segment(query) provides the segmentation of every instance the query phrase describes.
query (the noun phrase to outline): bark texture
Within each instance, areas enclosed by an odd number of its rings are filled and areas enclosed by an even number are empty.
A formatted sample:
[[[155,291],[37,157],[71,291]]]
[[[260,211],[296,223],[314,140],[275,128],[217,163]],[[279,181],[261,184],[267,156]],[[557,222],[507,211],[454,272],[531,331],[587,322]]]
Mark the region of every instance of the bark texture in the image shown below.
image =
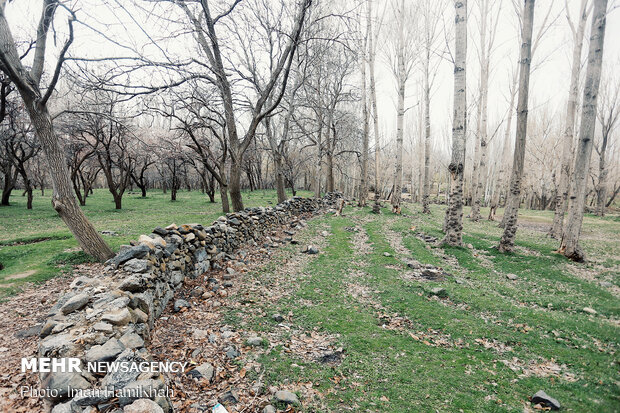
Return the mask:
[[[363,134],[362,139],[362,155],[361,166],[360,187],[358,207],[362,207],[366,206],[368,194],[368,162],[369,140],[369,114],[367,97],[366,60],[366,49],[367,47],[369,34],[367,29],[364,40],[362,50],[361,74],[362,100]]]
[[[549,231],[550,236],[556,238],[561,236],[567,205],[569,186],[571,163],[573,156],[574,129],[579,85],[579,78],[580,74],[584,32],[587,19],[587,0],[582,0],[580,8],[580,17],[577,30],[574,29],[569,18],[569,21],[573,30],[573,39],[574,41],[572,59],[571,76],[566,114],[566,123],[562,140],[562,152],[560,177],[556,193],[554,219],[551,227]]]
[[[379,156],[380,148],[380,141],[378,121],[377,102],[375,75],[375,53],[376,55],[374,36],[372,29],[371,17],[372,15],[372,0],[368,0],[368,14],[367,18],[368,44],[368,56],[370,83],[371,102],[373,126],[373,130],[375,141],[375,186],[373,212],[378,214],[381,212],[380,207],[381,183],[379,178],[380,166],[380,160]]]
[[[494,189],[489,212],[488,220],[493,221],[495,218],[495,214],[500,203],[500,198],[503,186],[504,177],[508,168],[510,155],[510,137],[513,115],[514,103],[516,95],[516,87],[518,76],[518,70],[517,70],[513,79],[512,86],[510,91],[511,95],[510,99],[509,108],[507,114],[507,120],[503,143],[502,153],[499,161],[500,165],[498,173],[495,182]],[[504,220],[502,220],[498,227],[504,227]]]
[[[454,72],[454,103],[452,137],[452,150],[451,161],[448,168],[450,175],[450,197],[444,223],[445,236],[443,240],[444,244],[455,246],[462,246],[463,194],[464,168],[465,159],[466,117],[466,66],[467,44],[467,0],[454,0],[456,14],[455,23],[455,49]]]
[[[47,107],[47,102],[58,78],[57,74],[63,61],[64,51],[57,63],[55,74],[45,94],[41,93],[39,87],[44,65],[46,36],[52,21],[57,2],[52,0],[46,0],[43,5],[43,10],[37,33],[37,41],[33,65],[30,72],[26,71],[20,60],[4,11],[5,2],[0,3],[0,68],[12,81],[16,86],[22,98],[37,136],[47,160],[53,187],[52,205],[66,224],[78,241],[83,251],[101,261],[111,258],[114,254],[83,213],[78,204],[71,186],[68,169],[60,142],[53,129],[52,120]],[[66,51],[72,40],[72,27],[70,27],[71,35],[63,50]]]
[[[513,250],[516,235],[519,204],[524,163],[527,132],[529,82],[531,61],[533,24],[534,14],[534,0],[525,0],[521,39],[519,81],[519,93],[517,107],[517,127],[513,163],[509,191],[510,200],[505,210],[505,228],[499,246],[499,252],[509,252]]]
[[[404,105],[407,74],[405,59],[405,55],[404,26],[405,22],[404,15],[404,0],[400,5],[398,24],[397,68],[397,90],[398,94],[397,111],[396,151],[396,159],[394,181],[394,188],[391,201],[393,212],[399,213],[402,193],[403,157],[404,116],[405,109]]]
[[[587,181],[593,144],[595,125],[596,121],[598,92],[600,83],[605,32],[606,20],[607,0],[594,0],[594,5],[588,55],[588,60],[583,98],[582,116],[579,135],[579,139],[574,168],[574,179],[570,193],[567,220],[563,232],[559,252],[571,259],[577,261],[582,261],[586,258],[583,251],[579,245],[579,239],[582,225],[585,203]]]
[[[480,98],[478,116],[479,114],[477,135],[479,144],[476,148],[477,152],[475,158],[472,194],[472,202],[471,219],[478,222],[481,218],[480,209],[483,199],[486,182],[486,162],[488,149],[487,142],[488,89],[490,66],[490,58],[495,36],[495,30],[497,27],[497,19],[487,42],[488,23],[490,11],[490,0],[482,0],[480,4],[481,14],[480,43]]]

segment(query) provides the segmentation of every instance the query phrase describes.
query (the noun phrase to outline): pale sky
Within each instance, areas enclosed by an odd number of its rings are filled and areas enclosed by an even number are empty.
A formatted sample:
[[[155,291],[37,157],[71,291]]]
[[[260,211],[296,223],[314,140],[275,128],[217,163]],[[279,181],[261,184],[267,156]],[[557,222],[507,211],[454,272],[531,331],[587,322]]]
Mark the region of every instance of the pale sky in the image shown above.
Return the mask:
[[[534,57],[530,86],[530,113],[547,108],[554,116],[563,117],[570,72],[570,61],[573,44],[564,9],[566,1],[575,22],[580,0],[538,0],[535,9],[535,34],[539,29],[541,23],[551,4],[550,19],[559,16],[544,36]],[[124,44],[132,44],[146,54],[161,57],[160,46],[171,55],[183,55],[192,51],[184,43],[180,34],[176,41],[152,43],[147,36],[155,40],[181,28],[175,21],[180,17],[168,14],[169,21],[163,23],[135,9],[132,1],[111,0],[108,7],[95,0],[72,0],[79,20]],[[511,0],[503,0],[495,47],[492,54],[489,95],[489,129],[493,129],[504,116],[508,106],[508,86],[511,81],[511,69],[516,68],[519,46],[519,28]],[[451,62],[444,60],[436,65],[437,77],[431,103],[431,121],[433,134],[444,139],[435,139],[435,150],[447,151],[452,109],[453,78]],[[394,78],[381,51],[389,48],[388,40],[382,37],[378,45],[377,66],[377,83],[380,125],[384,142],[394,138],[396,120],[396,92]],[[19,0],[7,4],[7,17],[15,37],[22,40],[33,38],[40,13],[42,0]],[[76,39],[70,50],[71,56],[84,57],[123,56],[129,53],[82,25],[75,26]],[[478,77],[477,44],[479,40],[477,1],[469,0],[468,47],[468,105],[472,103],[478,92]],[[620,60],[620,7],[608,14],[604,59],[607,70],[617,70]],[[407,85],[406,107],[410,107],[405,121],[406,141],[417,128],[417,103],[420,98],[417,87],[421,74],[415,69]],[[66,13],[59,9],[54,26],[57,32],[56,48],[63,44],[66,34]],[[454,19],[453,3],[449,0],[443,16],[448,32]],[[374,9],[380,11],[389,5],[389,0],[376,0]],[[53,33],[47,41],[53,53],[48,59],[48,65],[55,57]],[[590,28],[588,24],[582,57],[585,63]],[[471,108],[469,129],[475,128],[475,108]],[[609,8],[618,7],[618,0],[610,0]],[[343,0],[344,7],[357,4]],[[155,7],[153,3],[141,2],[147,7]],[[408,7],[415,4],[414,0],[408,0]],[[293,7],[295,0],[285,0]],[[360,82],[356,77],[352,82]]]

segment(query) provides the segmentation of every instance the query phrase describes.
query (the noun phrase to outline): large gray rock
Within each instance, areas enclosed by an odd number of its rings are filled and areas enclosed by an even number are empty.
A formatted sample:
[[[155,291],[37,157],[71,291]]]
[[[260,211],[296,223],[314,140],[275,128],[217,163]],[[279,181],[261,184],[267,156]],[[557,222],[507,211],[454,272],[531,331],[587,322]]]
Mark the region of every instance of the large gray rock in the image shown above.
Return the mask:
[[[37,324],[29,328],[23,329],[15,333],[15,337],[20,338],[24,338],[31,337],[39,335],[42,329],[42,324]]]
[[[263,342],[263,339],[260,337],[255,336],[253,337],[248,338],[247,343],[250,346],[255,346],[253,347],[260,346],[261,346]]]
[[[148,398],[150,395],[164,387],[164,383],[158,380],[147,379],[149,380],[138,380],[128,383],[123,389],[119,398],[119,405],[123,407],[134,402],[136,399]]]
[[[129,260],[124,264],[123,268],[127,271],[135,273],[143,273],[147,271],[148,267],[148,261],[143,259],[140,259],[134,258]]]
[[[164,410],[155,402],[149,399],[139,399],[124,407],[123,413],[164,413]]]
[[[82,409],[77,406],[72,402],[74,401],[69,401],[64,403],[58,404],[52,409],[51,413],[81,413]]]
[[[67,398],[70,392],[76,391],[79,389],[88,389],[92,387],[90,383],[78,372],[56,372],[50,373],[42,380],[41,387],[42,388],[50,390],[46,393],[50,395],[49,400],[56,401],[62,400]]]
[[[68,355],[72,353],[76,346],[73,342],[73,338],[71,334],[58,334],[49,336],[42,340],[39,344],[39,355],[42,356]]]
[[[124,291],[135,292],[141,291],[145,289],[145,284],[144,279],[138,276],[133,275],[124,279],[119,285],[119,289]]]
[[[280,390],[275,393],[275,397],[276,401],[283,403],[290,404],[295,404],[293,405],[299,404],[299,401],[297,395],[289,391],[284,390]]]
[[[104,391],[104,389],[94,389],[90,392],[85,392],[81,395],[74,397],[73,401],[76,405],[84,407],[89,406],[97,405],[108,401],[114,397],[114,392],[110,391]]]
[[[60,309],[62,314],[66,315],[78,310],[82,309],[83,307],[87,305],[90,300],[90,295],[85,293],[81,293],[72,297],[68,300],[65,303]]]
[[[113,332],[113,328],[111,324],[104,322],[98,322],[93,325],[93,330],[98,331],[105,333],[111,333]]]
[[[178,299],[176,300],[175,301],[173,307],[174,312],[178,312],[182,310],[180,309],[192,307],[191,306],[191,304],[187,301],[183,299]]]
[[[116,356],[123,352],[124,348],[123,344],[118,340],[114,338],[112,338],[102,345],[96,345],[90,348],[86,353],[85,357],[87,362],[105,362],[114,360]]]
[[[230,389],[218,397],[219,402],[225,404],[236,404],[239,400],[239,396],[236,390],[232,389]]]
[[[542,389],[533,395],[530,401],[535,404],[542,404],[546,407],[550,407],[553,410],[559,410],[561,407],[559,401],[547,395]]]
[[[124,325],[128,324],[131,320],[131,315],[127,307],[107,313],[102,316],[102,321],[105,321],[115,325]]]
[[[120,341],[125,348],[136,349],[144,346],[144,340],[138,334],[134,332],[129,331],[123,335],[120,339]]]
[[[101,382],[102,387],[110,387],[113,389],[120,389],[127,385],[127,384],[136,380],[141,373],[138,371],[133,371],[136,369],[128,369],[131,371],[124,371],[119,369],[117,370],[108,372]],[[117,362],[138,363],[145,361],[143,357],[142,357],[131,349],[126,349],[116,359]]]
[[[213,378],[214,372],[214,368],[211,364],[207,363],[203,363],[187,373],[188,376],[195,378],[201,379],[203,378],[209,381]]]
[[[240,353],[235,346],[232,345],[225,348],[225,353],[228,358],[233,359],[234,359],[240,356]]]
[[[141,244],[134,247],[125,248],[120,251],[117,255],[106,262],[106,264],[111,265],[115,268],[118,268],[118,266],[134,258],[138,258],[138,259],[146,257],[150,251],[149,245]]]
[[[438,297],[443,298],[448,296],[448,295],[447,291],[444,288],[438,287],[431,289],[431,294]]]
[[[182,282],[184,282],[183,281],[185,277],[182,271],[172,271],[170,274],[170,281],[172,284],[172,285],[176,286]]]

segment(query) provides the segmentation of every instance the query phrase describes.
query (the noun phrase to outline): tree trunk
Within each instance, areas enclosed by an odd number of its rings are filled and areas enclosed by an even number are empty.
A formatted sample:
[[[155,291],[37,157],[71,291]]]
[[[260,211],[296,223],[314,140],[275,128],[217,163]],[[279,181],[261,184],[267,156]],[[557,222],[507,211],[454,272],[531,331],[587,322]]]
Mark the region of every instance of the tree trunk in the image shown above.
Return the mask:
[[[573,153],[574,130],[579,86],[579,81],[581,66],[581,59],[584,35],[587,18],[587,0],[582,0],[580,8],[580,17],[577,30],[573,34],[573,42],[574,40],[572,59],[571,76],[566,116],[566,123],[562,140],[562,152],[560,176],[558,187],[556,193],[554,219],[551,227],[549,231],[549,236],[556,238],[560,237],[562,233],[564,218],[567,208],[567,202],[569,193],[570,169]]]
[[[368,56],[370,83],[371,102],[373,125],[373,129],[375,141],[375,191],[374,198],[373,213],[379,214],[381,212],[380,207],[380,180],[379,176],[380,168],[380,141],[378,121],[377,103],[375,73],[375,44],[372,29],[371,17],[372,15],[372,0],[368,0],[367,30],[369,39],[368,44]]]
[[[27,209],[30,210],[34,207],[32,205],[33,199],[33,190],[29,183],[26,190],[27,194]]]
[[[4,174],[4,184],[1,198],[0,203],[1,206],[10,206],[10,196],[15,185],[15,181],[17,178],[17,171],[15,170],[13,174],[7,173]]]
[[[452,132],[453,136],[451,161],[448,168],[451,177],[449,202],[444,223],[445,236],[442,242],[447,245],[462,246],[463,192],[463,179],[465,159],[466,119],[466,65],[467,43],[467,0],[455,0],[455,48],[454,71],[454,103]]]
[[[431,136],[430,113],[430,86],[429,82],[430,72],[430,45],[427,45],[426,50],[426,54],[424,64],[424,124],[425,128],[424,147],[424,173],[422,193],[422,212],[426,214],[430,214],[429,200],[430,192],[430,152]]]
[[[239,154],[236,154],[230,165],[230,174],[229,185],[230,197],[232,204],[233,211],[238,212],[244,209],[241,192],[240,180],[241,174],[241,165],[237,162]]]
[[[582,116],[577,153],[574,170],[574,178],[570,194],[567,221],[563,231],[559,252],[571,259],[577,261],[583,261],[585,256],[579,245],[579,240],[583,217],[588,173],[593,143],[597,110],[598,91],[600,83],[606,21],[607,0],[594,0],[594,5],[585,84],[582,107]]]
[[[482,104],[481,106],[482,96],[480,95],[477,107],[477,126],[475,134],[474,151],[474,156],[471,180],[471,187],[469,191],[471,203],[471,210],[469,218],[473,221],[480,221],[480,214],[479,205],[475,206],[474,204],[475,196],[475,192],[477,185],[478,175],[481,153],[480,149],[481,143],[481,122]]]
[[[601,216],[605,216],[605,203],[607,196],[607,185],[608,169],[606,163],[606,153],[608,138],[608,134],[604,132],[603,136],[603,140],[599,157],[599,181],[597,187],[597,194],[596,215]]]
[[[334,192],[335,188],[334,173],[333,152],[332,143],[329,131],[328,132],[327,139],[326,162],[327,172],[326,181],[326,186],[327,192]]]
[[[514,76],[509,107],[507,115],[507,120],[506,129],[504,135],[503,146],[500,161],[499,159],[500,167],[495,182],[488,220],[494,220],[496,211],[500,204],[500,199],[501,193],[504,187],[504,178],[508,164],[510,161],[510,141],[511,127],[513,116],[514,103],[516,95],[516,86],[517,76]],[[504,228],[505,224],[504,218],[506,215],[505,212],[499,227]],[[518,69],[516,73],[518,75]]]
[[[206,192],[209,198],[209,202],[211,203],[215,203],[215,178],[212,173],[207,181],[205,178]]]
[[[362,110],[363,124],[362,147],[361,174],[360,179],[358,207],[365,207],[367,203],[368,191],[368,162],[369,140],[369,119],[367,95],[366,66],[366,51],[369,34],[367,29],[362,50],[361,74],[362,86],[361,84],[362,92]]]
[[[489,68],[490,62],[490,55],[494,37],[492,33],[488,46],[486,37],[487,33],[487,25],[489,10],[489,1],[484,1],[481,5],[481,22],[480,51],[481,49],[480,66],[481,71],[480,78],[480,95],[478,129],[477,134],[479,138],[479,147],[476,148],[478,153],[478,159],[474,166],[475,167],[472,192],[472,200],[471,221],[479,221],[481,218],[480,210],[481,206],[481,199],[484,195],[484,188],[486,181],[487,131],[488,91]]]
[[[27,196],[27,209],[30,210],[32,209],[33,195],[33,190],[30,179],[28,177],[25,168],[23,164],[18,168],[21,176],[24,183],[25,190],[24,192]]]
[[[316,166],[315,187],[315,197],[320,199],[321,193],[321,186],[322,164],[322,128],[323,130],[322,122],[322,118],[318,121],[320,122],[319,126],[317,144],[317,162]]]
[[[534,0],[525,0],[521,40],[519,82],[519,93],[517,107],[517,127],[512,171],[510,185],[510,193],[509,198],[513,199],[512,203],[505,210],[505,225],[503,234],[498,248],[500,252],[510,252],[513,250],[517,228],[517,221],[525,156],[525,152],[527,129],[529,82],[531,61],[532,36],[534,13]]]
[[[221,185],[220,183],[220,193],[222,205],[222,209],[224,213],[229,213],[230,211],[230,207],[228,193],[228,186],[226,185]]]
[[[142,178],[138,181],[136,181],[137,186],[138,186],[141,191],[141,196],[142,198],[146,198],[147,192],[147,187],[146,183]]]
[[[284,202],[286,199],[285,184],[283,172],[282,167],[282,157],[277,151],[274,155],[274,163],[276,180],[277,198],[277,202],[280,203]]]
[[[77,239],[83,251],[101,262],[115,255],[88,220],[78,205],[70,183],[65,157],[57,138],[53,130],[52,121],[46,106],[42,107],[26,93],[22,93],[22,97],[28,110],[30,118],[47,159],[47,163],[50,170],[53,186],[52,205]]]
[[[115,205],[115,209],[120,210],[122,209],[122,196],[118,194],[114,193],[113,192],[113,197]]]
[[[393,212],[399,213],[402,193],[402,175],[404,123],[404,110],[405,90],[407,77],[405,68],[404,31],[404,12],[404,2],[401,2],[398,25],[397,67],[398,94],[397,111],[396,151],[396,160],[394,180],[394,192],[392,196],[392,208]]]

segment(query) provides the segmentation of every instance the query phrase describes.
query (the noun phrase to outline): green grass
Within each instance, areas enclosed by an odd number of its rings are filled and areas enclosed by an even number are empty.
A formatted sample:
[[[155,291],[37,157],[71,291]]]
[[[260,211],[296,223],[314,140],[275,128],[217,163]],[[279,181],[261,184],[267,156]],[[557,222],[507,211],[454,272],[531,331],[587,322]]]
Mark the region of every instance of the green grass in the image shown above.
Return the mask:
[[[262,313],[293,313],[293,331],[315,331],[333,338],[333,345],[345,349],[342,363],[332,366],[301,358],[279,344],[271,348],[266,341],[257,351],[258,360],[264,368],[263,384],[283,388],[308,381],[322,397],[302,400],[301,411],[410,412],[523,412],[529,397],[541,389],[562,402],[565,412],[620,412],[620,383],[618,356],[620,300],[598,284],[604,280],[619,285],[620,245],[616,240],[620,230],[618,217],[585,216],[582,243],[589,263],[576,265],[554,253],[558,242],[544,236],[553,214],[548,211],[522,211],[519,220],[524,226],[518,230],[516,253],[500,255],[495,248],[503,231],[494,223],[484,220],[477,223],[464,219],[464,242],[474,248],[431,247],[414,235],[419,231],[442,238],[443,207],[433,206],[431,215],[421,215],[416,204],[405,209],[407,216],[396,216],[385,210],[377,217],[367,209],[347,208],[343,217],[322,216],[309,221],[309,229],[297,236],[302,245],[323,229],[330,229],[325,247],[294,275],[294,280],[282,280],[282,264],[299,253],[299,246],[288,245],[264,266],[245,276],[267,287],[276,287],[284,281],[287,292],[275,304],[261,301],[250,294],[242,298],[253,303],[246,313],[232,308],[221,308],[222,322],[240,330],[279,333],[284,341],[294,332],[285,332]],[[26,211],[23,197],[12,197],[13,206],[0,209],[0,261],[7,267],[0,272],[0,287],[4,284],[3,294],[14,293],[22,282],[47,279],[89,260],[52,209],[48,197],[35,197],[34,211]],[[114,249],[157,226],[195,222],[209,224],[221,214],[219,204],[210,204],[200,192],[180,192],[178,201],[173,203],[162,192],[152,191],[145,200],[131,193],[124,198],[124,209],[117,212],[107,191],[98,190],[83,209],[98,230],[114,230],[119,236],[105,238]],[[406,272],[405,257],[444,268],[451,276],[442,282],[422,282],[401,277]],[[533,374],[524,378],[503,363],[515,361],[524,365],[542,365],[553,362],[578,380]],[[243,194],[246,206],[275,204],[274,191],[259,191]],[[355,253],[354,234],[345,229],[354,225],[367,234],[371,251],[362,255]],[[410,320],[398,329],[383,328],[386,316]],[[440,286],[447,290],[449,299],[441,301],[430,296],[431,289]],[[482,347],[480,340],[510,347],[504,353]],[[369,293],[362,301],[351,295],[351,284]],[[29,277],[12,280],[6,278],[27,271],[34,271]],[[392,234],[399,235],[404,250],[395,248]],[[599,313],[594,317],[583,312],[583,307],[592,307]],[[507,280],[506,273],[518,275],[517,281]]]
[[[517,245],[535,252],[503,255],[491,248],[498,243],[501,231],[489,222],[472,223],[465,221],[465,241],[490,257],[487,269],[469,248],[444,248],[444,252],[458,261],[458,265],[447,264],[409,230],[412,225],[430,235],[441,236],[442,211],[438,206],[429,217],[408,210],[412,218],[397,217],[386,211],[377,217],[364,210],[348,208],[345,217],[318,219],[310,222],[310,232],[318,232],[328,225],[332,233],[324,252],[303,270],[307,276],[295,283],[294,293],[280,300],[277,310],[283,313],[294,311],[294,328],[337,335],[336,346],[343,346],[346,356],[340,365],[333,367],[301,359],[276,346],[259,358],[265,369],[266,386],[284,386],[293,382],[311,382],[323,396],[322,402],[307,400],[303,411],[412,412],[522,412],[530,396],[542,389],[560,401],[566,411],[620,412],[617,348],[620,328],[608,320],[620,317],[619,300],[597,284],[575,276],[566,270],[567,261],[552,252],[556,243],[533,231],[519,230]],[[400,234],[408,256],[426,264],[441,265],[454,276],[443,282],[406,281],[399,276],[407,269],[386,237],[387,229]],[[579,380],[573,382],[561,377],[520,376],[499,360],[511,361],[515,357],[522,363],[556,363]],[[352,242],[353,233],[343,229],[356,224],[367,232],[373,250],[369,255],[356,256]],[[383,329],[379,316],[384,313],[408,318],[413,326],[397,330]],[[436,346],[410,336],[430,331],[458,345]],[[366,288],[374,305],[359,301],[350,294],[346,284],[353,282]],[[269,265],[253,276],[267,284],[278,272],[278,262]],[[278,327],[257,315],[250,327],[258,331],[277,331]],[[511,347],[510,351],[500,353],[477,344],[482,339],[493,340]],[[594,223],[602,233],[599,238],[611,238],[620,228],[608,220],[605,225]],[[448,289],[449,301],[443,303],[430,297],[429,292],[436,285]],[[598,259],[599,241],[584,243],[587,252]],[[600,315],[592,317],[580,311],[585,306],[594,306]],[[550,212],[531,214],[539,222],[549,222]],[[509,272],[520,278],[514,282],[506,279]],[[605,254],[612,254],[615,247],[609,244]],[[269,314],[276,309],[266,306],[263,310]]]
[[[26,200],[15,191],[10,199],[11,207],[0,207],[0,261],[5,267],[0,273],[0,297],[16,292],[23,282],[41,282],[70,269],[71,265],[90,261],[90,258],[81,252],[77,242],[51,206],[51,191],[47,191],[45,196],[35,195],[32,210],[26,210]],[[142,234],[150,233],[155,226],[164,226],[173,222],[178,224],[189,223],[198,223],[209,224],[222,214],[219,199],[213,204],[208,202],[208,197],[198,191],[179,191],[176,202],[170,202],[170,195],[156,190],[149,191],[146,198],[141,198],[140,193],[128,193],[123,198],[123,209],[116,210],[111,196],[106,189],[97,189],[87,200],[87,205],[82,209],[98,231],[108,230],[116,232],[118,236],[104,236],[105,241],[116,251],[121,245],[136,239]],[[245,206],[263,206],[276,203],[276,195],[274,191],[260,191],[243,193]],[[21,277],[11,279],[12,275]]]

